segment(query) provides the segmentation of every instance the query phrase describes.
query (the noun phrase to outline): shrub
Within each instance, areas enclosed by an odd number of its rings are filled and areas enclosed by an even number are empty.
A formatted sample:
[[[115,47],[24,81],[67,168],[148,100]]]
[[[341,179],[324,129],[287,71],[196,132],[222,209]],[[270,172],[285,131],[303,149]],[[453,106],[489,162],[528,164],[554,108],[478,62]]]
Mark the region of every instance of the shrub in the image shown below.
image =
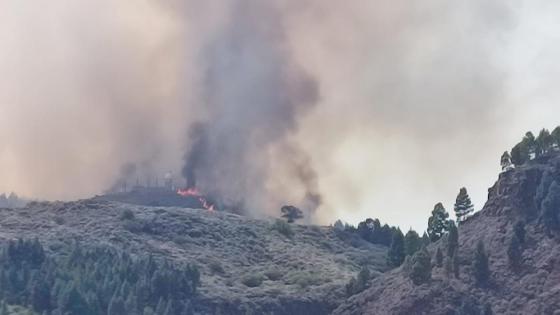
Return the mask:
[[[483,241],[479,241],[476,249],[473,261],[473,271],[475,279],[478,285],[483,286],[487,284],[489,280],[490,274],[488,256],[485,250]]]
[[[210,271],[214,274],[224,274],[225,272],[225,271],[220,263],[220,262],[213,260],[208,264]]]
[[[286,222],[281,220],[276,220],[274,224],[273,223],[272,228],[283,235],[287,237],[291,237],[294,235],[294,231],[293,231],[291,226]]]
[[[265,276],[270,280],[273,281],[277,281],[283,278],[284,274],[278,269],[272,269],[265,272]]]
[[[120,217],[121,220],[133,220],[135,217],[133,211],[129,209],[126,209],[121,212]]]
[[[357,277],[353,277],[345,287],[347,296],[351,296],[359,293],[365,290],[368,286],[368,282],[371,278],[371,274],[368,268],[367,267],[363,267],[358,274]]]
[[[258,287],[262,284],[263,280],[263,276],[259,274],[249,274],[251,275],[246,275],[242,280],[242,282],[245,286],[253,288],[254,287]]]
[[[65,219],[63,217],[59,216],[55,216],[54,219],[53,219],[56,224],[61,225],[65,224]]]
[[[427,282],[431,279],[432,269],[431,262],[431,258],[426,248],[423,248],[414,255],[412,259],[412,264],[409,275],[410,278],[415,285],[419,285]]]

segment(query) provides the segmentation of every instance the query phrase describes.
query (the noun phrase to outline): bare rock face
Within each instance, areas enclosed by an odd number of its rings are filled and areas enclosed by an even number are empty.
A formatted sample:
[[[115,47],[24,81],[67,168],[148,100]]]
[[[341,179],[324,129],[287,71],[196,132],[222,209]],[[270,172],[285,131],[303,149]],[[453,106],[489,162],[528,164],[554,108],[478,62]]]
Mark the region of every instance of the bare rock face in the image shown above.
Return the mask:
[[[494,314],[560,314],[560,231],[551,232],[545,227],[541,204],[552,181],[560,181],[560,155],[541,158],[521,167],[501,174],[495,185],[489,189],[489,199],[483,209],[459,226],[459,254],[460,276],[456,278],[446,272],[444,268],[433,267],[432,281],[416,287],[407,276],[403,267],[389,272],[374,280],[369,289],[345,302],[332,313],[335,314],[447,314],[484,314],[484,306],[489,305]],[[474,252],[477,244],[481,239],[484,243],[489,257],[489,264],[491,273],[488,285],[482,287],[476,284],[473,275],[472,264]],[[518,267],[512,267],[509,261],[507,252],[509,244],[514,234],[513,227],[519,221],[526,222],[526,239],[522,247],[522,258]],[[446,237],[427,248],[434,258],[438,246],[445,252],[446,245]]]

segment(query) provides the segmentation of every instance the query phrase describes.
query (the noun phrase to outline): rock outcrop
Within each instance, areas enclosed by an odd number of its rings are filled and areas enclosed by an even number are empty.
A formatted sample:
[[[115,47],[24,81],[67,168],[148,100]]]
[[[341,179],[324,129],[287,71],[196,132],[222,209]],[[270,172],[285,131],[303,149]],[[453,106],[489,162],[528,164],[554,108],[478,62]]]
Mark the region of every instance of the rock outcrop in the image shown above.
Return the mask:
[[[558,231],[549,231],[544,223],[543,216],[542,203],[553,181],[560,183],[560,156],[555,155],[541,158],[521,167],[502,173],[494,186],[489,189],[489,198],[483,209],[459,226],[459,258],[460,274],[458,278],[448,274],[445,267],[439,268],[434,266],[432,272],[432,280],[422,285],[415,286],[407,275],[405,266],[389,272],[374,280],[368,290],[348,300],[335,310],[333,314],[389,314],[393,315],[402,314],[483,314],[490,306],[494,314],[560,314],[560,235]],[[472,262],[475,248],[479,241],[483,241],[489,256],[489,264],[491,273],[488,285],[484,286],[477,285],[473,276]],[[522,246],[522,257],[518,267],[512,267],[509,261],[507,250],[514,233],[514,225],[520,221],[525,222],[526,239]],[[433,258],[439,246],[445,253],[446,237],[427,247]]]

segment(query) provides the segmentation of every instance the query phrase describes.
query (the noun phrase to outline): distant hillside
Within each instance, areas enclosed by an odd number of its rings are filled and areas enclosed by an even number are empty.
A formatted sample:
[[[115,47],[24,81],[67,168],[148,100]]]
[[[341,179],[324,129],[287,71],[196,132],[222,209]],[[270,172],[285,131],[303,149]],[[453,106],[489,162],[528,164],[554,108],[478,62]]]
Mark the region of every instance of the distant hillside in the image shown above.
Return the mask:
[[[38,238],[45,248],[48,257],[66,255],[62,248],[71,248],[76,241],[85,249],[95,247],[118,249],[139,257],[152,256],[156,259],[182,264],[190,263],[199,267],[201,283],[192,306],[195,314],[310,314],[327,314],[345,299],[345,285],[365,264],[375,276],[386,269],[386,247],[372,244],[359,239],[347,239],[329,227],[291,225],[287,229],[285,224],[277,225],[272,221],[255,220],[225,212],[179,208],[149,207],[98,200],[84,200],[75,202],[33,202],[22,209],[0,209],[0,240],[8,240],[22,237],[28,239]]]
[[[374,280],[368,290],[345,301],[333,314],[374,314],[378,315],[435,314],[560,314],[560,207],[558,191],[560,180],[560,155],[553,153],[536,159],[514,169],[502,173],[494,186],[489,189],[489,199],[482,211],[476,214],[459,227],[459,245],[457,265],[460,271],[458,279],[446,272],[447,257],[440,268],[435,265],[437,247],[446,252],[446,237],[428,247],[434,266],[431,280],[421,285],[414,285],[408,276],[410,266],[405,265]],[[487,285],[476,284],[472,265],[475,249],[479,241],[483,241],[489,256],[490,275]],[[515,235],[514,226],[526,221],[525,228],[526,234],[524,243],[519,246],[521,252],[518,265],[512,265],[508,251]]]

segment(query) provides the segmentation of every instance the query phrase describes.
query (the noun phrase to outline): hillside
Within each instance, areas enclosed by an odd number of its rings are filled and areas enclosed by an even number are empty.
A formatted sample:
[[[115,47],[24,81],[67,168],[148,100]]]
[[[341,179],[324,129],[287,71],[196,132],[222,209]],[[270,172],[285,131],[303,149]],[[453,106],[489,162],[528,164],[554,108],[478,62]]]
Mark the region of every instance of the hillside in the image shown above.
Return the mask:
[[[194,304],[195,314],[245,314],[250,311],[259,314],[327,314],[345,298],[344,286],[360,269],[362,265],[367,265],[376,274],[386,269],[385,260],[386,248],[358,240],[342,240],[331,227],[292,225],[293,236],[285,235],[274,228],[273,220],[255,220],[229,213],[185,208],[146,207],[100,200],[83,200],[74,202],[53,202],[31,203],[23,209],[0,209],[0,239],[5,240],[20,238],[32,239],[37,237],[45,248],[47,255],[61,255],[61,248],[68,248],[76,241],[84,247],[105,247],[125,250],[133,255],[142,256],[152,255],[157,259],[168,260],[178,264],[191,263],[199,267],[201,283]]]
[[[389,314],[483,314],[483,306],[489,305],[494,314],[560,314],[560,238],[558,230],[549,231],[545,225],[546,218],[541,206],[543,199],[552,193],[553,180],[560,182],[560,156],[554,155],[539,158],[513,170],[502,173],[494,186],[489,189],[489,199],[481,211],[459,226],[459,254],[458,264],[460,268],[459,279],[446,275],[445,268],[434,267],[432,271],[432,281],[418,286],[414,285],[407,275],[404,265],[374,280],[369,289],[343,303],[333,314],[374,314],[378,315]],[[483,241],[489,256],[490,278],[487,286],[476,285],[473,275],[472,261],[476,246],[479,241]],[[518,267],[510,267],[507,250],[513,235],[513,226],[521,220],[525,221],[526,236],[521,261]],[[434,257],[438,246],[445,252],[446,239],[444,238],[428,247],[429,254]],[[557,224],[560,204],[555,203],[553,221]]]

